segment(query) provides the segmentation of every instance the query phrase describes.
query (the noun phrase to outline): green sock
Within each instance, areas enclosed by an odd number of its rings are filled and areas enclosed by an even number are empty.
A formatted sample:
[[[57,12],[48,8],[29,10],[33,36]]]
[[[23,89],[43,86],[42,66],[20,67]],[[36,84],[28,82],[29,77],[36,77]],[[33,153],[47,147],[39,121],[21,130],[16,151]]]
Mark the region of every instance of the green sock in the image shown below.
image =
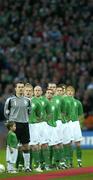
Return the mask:
[[[64,157],[66,163],[67,160],[67,146],[64,145]]]
[[[70,162],[73,166],[73,150],[72,143],[69,147],[70,153]]]
[[[24,163],[23,152],[22,151],[18,151],[18,154],[16,164],[16,168],[18,168],[19,164],[23,165],[24,167]]]
[[[38,150],[33,150],[32,152],[33,162],[34,160],[34,165],[32,166],[38,167],[38,166],[40,162],[40,151]]]
[[[43,148],[41,148],[40,153],[40,164],[42,169],[46,168],[45,167],[45,162],[44,155]]]
[[[50,165],[52,166],[53,154],[53,147],[51,146],[49,147],[50,155]]]
[[[82,157],[82,154],[81,147],[77,146],[79,147],[76,147],[76,150],[77,160],[81,161]]]
[[[64,162],[65,157],[64,154],[64,147],[60,147],[59,150],[59,156],[60,160],[59,158],[60,162]]]
[[[71,160],[71,158],[70,154],[71,156],[70,151],[70,146],[68,145],[66,146],[64,146],[64,151],[65,149],[64,153],[65,151],[65,160],[67,165],[69,165],[69,164]]]
[[[53,152],[54,164],[56,164],[57,167],[59,164],[59,150],[60,149],[53,147]]]
[[[41,148],[40,153],[40,163],[43,163],[44,161],[43,152]]]
[[[45,165],[49,166],[50,164],[50,156],[49,147],[45,147],[47,148],[42,148],[43,160],[44,158]]]

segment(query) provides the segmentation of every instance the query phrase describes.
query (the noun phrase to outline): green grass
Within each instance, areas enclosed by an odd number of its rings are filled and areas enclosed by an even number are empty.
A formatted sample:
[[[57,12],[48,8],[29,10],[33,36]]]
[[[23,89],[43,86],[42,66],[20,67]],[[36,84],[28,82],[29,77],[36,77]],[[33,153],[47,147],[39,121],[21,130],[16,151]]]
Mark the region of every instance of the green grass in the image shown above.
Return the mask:
[[[93,157],[92,159],[93,155],[93,150],[83,150],[83,155],[82,159],[83,163],[83,167],[86,167],[93,166]],[[36,172],[27,173],[27,175],[25,172],[21,172],[15,175],[14,174],[0,173],[0,178],[4,178],[18,176],[24,176],[29,175],[36,174]],[[5,165],[6,167],[5,156],[5,150],[0,150],[0,163]],[[69,179],[74,180],[74,179],[77,180],[76,179],[76,177],[77,176],[73,177],[66,177],[68,178],[64,177],[64,180],[68,179],[69,180]],[[74,154],[74,166],[77,167],[76,157],[75,156],[75,152]],[[91,177],[86,179],[89,180],[87,179],[92,180],[93,180],[93,175],[89,174],[88,176]],[[82,177],[82,180],[83,180],[83,176],[84,175],[79,176]],[[84,176],[87,177],[87,175]],[[70,178],[75,178],[73,179]],[[60,180],[60,178],[58,179]],[[84,180],[86,180],[85,178]]]
[[[81,180],[79,179],[86,180],[93,180],[93,174],[84,174],[86,175],[82,175],[72,176],[59,178],[54,178],[50,180]]]
[[[5,150],[0,150],[0,163],[6,165],[5,156]]]
[[[86,167],[93,166],[93,162],[92,158],[93,154],[93,150],[83,150],[82,153],[82,157],[83,167]],[[74,166],[77,167],[77,163],[75,153],[74,154]]]

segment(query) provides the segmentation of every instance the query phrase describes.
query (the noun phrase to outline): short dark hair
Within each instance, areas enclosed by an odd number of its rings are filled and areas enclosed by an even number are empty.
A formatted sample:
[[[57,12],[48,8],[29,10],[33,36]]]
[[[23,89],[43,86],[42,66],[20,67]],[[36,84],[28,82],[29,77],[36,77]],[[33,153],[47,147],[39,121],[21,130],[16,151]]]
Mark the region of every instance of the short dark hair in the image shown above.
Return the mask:
[[[62,86],[63,85],[59,84],[58,83],[57,88],[62,88]]]
[[[65,88],[66,90],[67,86],[66,84],[60,84],[60,85],[62,88],[63,90]]]
[[[10,129],[15,123],[14,121],[13,121],[8,121],[5,123],[5,127],[6,126],[9,131]]]
[[[25,85],[24,81],[19,81],[15,83],[15,89],[17,86],[17,84],[24,84]]]

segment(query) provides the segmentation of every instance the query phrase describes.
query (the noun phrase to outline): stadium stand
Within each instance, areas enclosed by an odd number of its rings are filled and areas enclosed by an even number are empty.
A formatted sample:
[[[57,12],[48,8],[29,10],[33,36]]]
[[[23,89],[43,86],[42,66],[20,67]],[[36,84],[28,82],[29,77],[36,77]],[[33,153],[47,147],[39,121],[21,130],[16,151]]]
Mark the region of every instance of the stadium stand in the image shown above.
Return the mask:
[[[0,75],[0,112],[3,106],[5,99],[13,93],[13,83],[20,79],[25,79],[25,81],[30,82],[34,86],[40,84],[45,89],[48,82],[52,81],[58,84],[63,83],[67,84],[72,84],[76,89],[76,96],[83,102],[85,117],[93,113],[93,52],[92,50],[93,46],[93,13],[92,15],[93,2],[90,0],[84,0],[80,1],[74,0],[45,0],[47,1],[42,0],[38,1],[38,0],[15,0],[2,0],[0,3]],[[2,119],[0,117],[0,122]]]

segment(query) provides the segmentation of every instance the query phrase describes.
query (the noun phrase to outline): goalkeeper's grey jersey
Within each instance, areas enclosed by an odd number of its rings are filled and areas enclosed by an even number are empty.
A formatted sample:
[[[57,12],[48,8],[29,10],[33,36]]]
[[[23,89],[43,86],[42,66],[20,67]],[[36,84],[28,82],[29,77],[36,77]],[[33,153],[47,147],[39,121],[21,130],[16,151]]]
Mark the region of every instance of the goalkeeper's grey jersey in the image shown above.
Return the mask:
[[[4,114],[7,120],[8,119],[10,121],[21,122],[19,123],[24,123],[28,122],[28,118],[29,118],[28,116],[31,112],[31,100],[28,98],[23,96],[17,97],[18,96],[13,96],[9,98],[8,98],[5,103],[4,110]]]

